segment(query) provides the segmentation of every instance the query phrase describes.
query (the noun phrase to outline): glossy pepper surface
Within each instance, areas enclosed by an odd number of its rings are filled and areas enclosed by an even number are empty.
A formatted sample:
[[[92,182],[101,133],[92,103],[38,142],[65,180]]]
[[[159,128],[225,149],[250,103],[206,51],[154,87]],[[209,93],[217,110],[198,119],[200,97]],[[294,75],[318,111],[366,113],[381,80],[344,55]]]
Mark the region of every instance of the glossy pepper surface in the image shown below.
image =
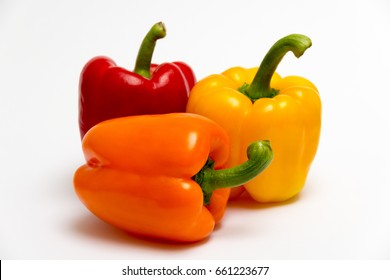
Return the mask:
[[[304,35],[292,34],[278,41],[270,50],[265,57],[259,68],[246,69],[241,67],[235,67],[227,70],[221,74],[212,75],[198,82],[192,90],[187,107],[187,112],[203,115],[215,121],[223,127],[229,135],[231,142],[231,152],[226,166],[234,166],[244,160],[245,146],[256,139],[268,139],[272,144],[274,155],[274,159],[270,166],[256,178],[243,186],[255,200],[262,202],[277,202],[286,200],[298,194],[303,188],[312,162],[315,156],[319,142],[321,123],[321,102],[318,91],[314,84],[305,78],[296,76],[290,76],[283,78],[275,72],[277,66],[287,52],[292,51],[296,57],[300,57],[311,44],[311,40]],[[238,197],[244,188],[241,187],[231,191],[231,197]]]
[[[248,146],[248,160],[239,166],[227,169],[222,169],[229,155],[229,141],[226,132],[214,122],[202,116],[182,113],[171,114],[125,117],[105,121],[94,126],[85,136],[82,142],[83,151],[87,163],[79,168],[74,175],[74,185],[76,193],[88,209],[102,220],[133,234],[174,241],[185,242],[197,241],[205,238],[213,231],[215,224],[222,219],[230,192],[229,187],[237,186],[253,178],[268,166],[272,159],[273,154],[268,141],[257,141]]]
[[[158,114],[185,111],[189,93],[196,80],[195,75],[191,68],[183,62],[164,63],[159,65],[151,63],[153,52],[158,39],[165,37],[166,31],[164,24],[160,22],[152,27],[142,42],[137,58],[134,72],[118,66],[111,58],[101,56],[91,59],[84,67],[80,75],[79,90],[79,126],[81,137],[93,126],[102,121],[113,118],[133,115],[150,114]]]

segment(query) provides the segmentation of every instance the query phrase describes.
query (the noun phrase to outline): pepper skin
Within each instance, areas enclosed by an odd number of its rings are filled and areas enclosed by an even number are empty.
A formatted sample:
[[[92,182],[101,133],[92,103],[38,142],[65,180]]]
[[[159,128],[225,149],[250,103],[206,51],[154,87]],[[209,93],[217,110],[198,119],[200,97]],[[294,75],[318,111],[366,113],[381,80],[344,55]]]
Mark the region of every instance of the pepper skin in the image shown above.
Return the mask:
[[[319,142],[321,123],[321,102],[317,88],[308,80],[302,77],[292,76],[283,78],[275,72],[277,66],[287,52],[291,51],[299,58],[311,44],[311,40],[303,35],[292,34],[278,41],[268,52],[259,68],[245,69],[241,67],[234,67],[218,75],[212,75],[198,82],[191,91],[187,107],[187,111],[205,116],[217,122],[228,132],[231,143],[231,152],[226,166],[233,166],[243,161],[245,152],[244,147],[249,143],[257,139],[268,139],[272,144],[274,155],[274,159],[270,167],[243,187],[237,188],[231,192],[231,198],[238,197],[245,188],[252,198],[260,202],[278,202],[287,200],[298,194],[304,186],[311,164],[314,159]]]
[[[229,187],[237,186],[253,178],[268,166],[272,159],[273,154],[268,141],[256,141],[248,147],[248,161],[234,168],[220,169],[227,160],[229,151],[228,137],[225,131],[213,121],[198,115],[182,113],[171,113],[173,114],[133,116],[108,120],[94,126],[85,136],[82,142],[83,150],[87,164],[83,165],[75,172],[74,181],[75,190],[80,199],[90,211],[103,220],[132,234],[149,237],[180,242],[191,242],[201,240],[209,236],[224,214],[230,191]]]
[[[112,59],[102,56],[91,59],[85,66],[81,72],[79,86],[79,126],[81,138],[83,138],[86,132],[97,123],[109,119],[125,116],[147,114],[158,114],[176,112],[185,112],[188,95],[196,80],[195,75],[191,68],[183,62],[164,63],[159,65],[151,64],[153,52],[158,39],[165,37],[166,31],[163,23],[157,23],[149,31],[141,45],[137,58],[134,72],[118,67]]]

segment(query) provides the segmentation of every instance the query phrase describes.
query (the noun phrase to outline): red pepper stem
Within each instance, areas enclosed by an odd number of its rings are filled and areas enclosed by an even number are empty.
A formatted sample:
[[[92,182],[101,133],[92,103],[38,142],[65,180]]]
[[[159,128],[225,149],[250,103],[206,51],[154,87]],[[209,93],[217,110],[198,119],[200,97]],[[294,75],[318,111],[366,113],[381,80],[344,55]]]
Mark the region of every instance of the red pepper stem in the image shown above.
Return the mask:
[[[292,51],[298,59],[312,44],[310,38],[304,35],[298,34],[291,34],[279,40],[273,45],[264,58],[251,84],[246,89],[246,95],[253,100],[256,100],[260,98],[271,98],[277,94],[277,90],[271,88],[270,84],[272,76],[275,72],[277,67],[287,52]]]
[[[240,165],[228,169],[214,170],[213,167],[214,163],[209,160],[201,171],[194,176],[194,180],[201,186],[204,194],[204,204],[208,206],[213,191],[220,188],[230,188],[242,185],[253,179],[261,173],[271,162],[273,158],[273,153],[269,141],[265,140],[266,141],[256,141],[249,145],[247,149],[247,154],[248,160]]]
[[[156,40],[166,37],[166,32],[165,25],[161,22],[154,24],[143,40],[138,53],[134,70],[134,72],[144,77],[149,79],[151,76],[150,70],[153,53],[156,45]]]

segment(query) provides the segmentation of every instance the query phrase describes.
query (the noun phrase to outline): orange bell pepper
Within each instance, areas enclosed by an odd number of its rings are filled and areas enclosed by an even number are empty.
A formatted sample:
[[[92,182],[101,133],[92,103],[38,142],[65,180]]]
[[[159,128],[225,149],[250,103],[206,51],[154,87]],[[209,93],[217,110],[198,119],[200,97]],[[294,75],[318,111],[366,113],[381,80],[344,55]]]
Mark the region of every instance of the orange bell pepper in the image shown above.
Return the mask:
[[[82,142],[83,151],[87,163],[79,168],[74,175],[74,185],[76,193],[89,210],[103,220],[130,233],[137,235],[182,242],[197,241],[208,237],[224,214],[231,187],[240,185],[256,176],[267,167],[272,159],[273,155],[268,141],[257,141],[248,146],[248,161],[238,166],[227,169],[221,169],[229,155],[229,141],[226,132],[214,122],[202,116],[183,113],[173,113],[164,115],[154,115],[134,116],[108,120],[98,124],[88,131]]]

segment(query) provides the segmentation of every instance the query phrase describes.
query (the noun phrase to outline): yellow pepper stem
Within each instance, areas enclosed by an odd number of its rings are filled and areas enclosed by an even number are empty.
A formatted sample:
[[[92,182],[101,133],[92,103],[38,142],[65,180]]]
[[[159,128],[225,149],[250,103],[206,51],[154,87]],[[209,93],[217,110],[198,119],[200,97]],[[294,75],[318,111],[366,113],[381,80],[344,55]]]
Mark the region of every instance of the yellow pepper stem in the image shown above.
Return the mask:
[[[298,59],[312,44],[311,40],[307,36],[299,34],[291,34],[277,41],[270,49],[266,55],[261,63],[259,68],[252,82],[249,86],[243,86],[240,90],[244,90],[246,95],[253,100],[256,100],[260,98],[271,98],[277,94],[277,90],[271,88],[270,84],[272,76],[275,72],[277,67],[287,52],[292,51]]]

